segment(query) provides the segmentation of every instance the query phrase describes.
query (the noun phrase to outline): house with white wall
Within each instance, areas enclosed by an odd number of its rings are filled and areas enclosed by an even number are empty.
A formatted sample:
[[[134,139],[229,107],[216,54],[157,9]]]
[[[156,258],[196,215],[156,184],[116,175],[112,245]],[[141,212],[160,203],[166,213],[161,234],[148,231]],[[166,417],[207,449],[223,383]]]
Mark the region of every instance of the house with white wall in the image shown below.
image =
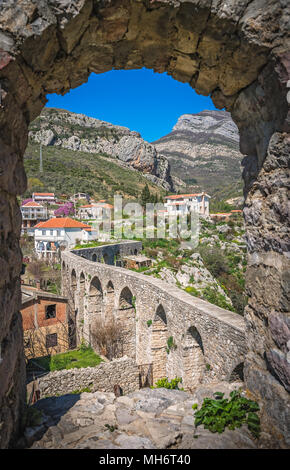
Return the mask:
[[[201,193],[187,194],[167,196],[166,201],[164,205],[166,209],[168,215],[188,214],[191,212],[195,212],[203,216],[209,216],[209,204],[210,196],[204,192]]]
[[[47,220],[48,217],[47,212],[47,208],[40,204],[34,201],[28,201],[27,203],[23,204],[20,208],[22,216],[22,233],[30,233],[30,229],[40,222]]]
[[[41,203],[45,203],[54,204],[56,199],[54,193],[42,193],[34,192],[33,194],[32,192],[32,197],[33,201]]]
[[[87,243],[96,239],[97,237],[97,232],[88,225],[68,217],[60,218],[55,217],[44,222],[39,223],[34,228],[35,250],[39,258],[58,258],[60,250],[69,249],[73,248],[78,243]]]
[[[104,201],[98,201],[100,202],[88,204],[80,206],[78,212],[78,216],[81,220],[85,220],[105,218],[109,217],[110,213],[110,212],[113,208],[114,207],[110,204],[109,204]]]

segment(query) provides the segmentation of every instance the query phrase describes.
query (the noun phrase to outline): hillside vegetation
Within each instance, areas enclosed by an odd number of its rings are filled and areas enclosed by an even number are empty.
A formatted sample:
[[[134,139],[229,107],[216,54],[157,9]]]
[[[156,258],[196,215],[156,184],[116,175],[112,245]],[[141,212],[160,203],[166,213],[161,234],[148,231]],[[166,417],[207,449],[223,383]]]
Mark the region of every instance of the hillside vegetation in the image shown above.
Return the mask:
[[[55,192],[58,196],[62,194],[72,195],[77,192],[84,192],[97,199],[104,199],[111,200],[114,194],[118,193],[123,195],[125,199],[137,199],[141,194],[143,188],[147,184],[152,194],[157,195],[159,199],[165,195],[165,190],[152,183],[139,172],[131,169],[123,168],[116,164],[109,158],[103,155],[99,154],[85,152],[75,151],[54,146],[42,147],[43,159],[43,173],[39,172],[39,144],[29,142],[28,146],[25,153],[24,163],[28,178],[28,189],[24,196],[29,196],[32,191],[44,191]]]

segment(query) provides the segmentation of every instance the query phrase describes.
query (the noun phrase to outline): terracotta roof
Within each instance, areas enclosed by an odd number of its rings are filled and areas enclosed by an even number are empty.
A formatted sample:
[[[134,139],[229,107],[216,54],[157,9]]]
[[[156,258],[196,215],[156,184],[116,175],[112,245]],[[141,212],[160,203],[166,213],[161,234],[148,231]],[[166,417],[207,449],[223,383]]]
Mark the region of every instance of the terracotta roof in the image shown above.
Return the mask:
[[[54,193],[33,193],[34,196],[53,196],[54,198]]]
[[[89,208],[94,207],[90,204],[86,205],[83,205],[79,207],[81,208]]]
[[[207,194],[202,192],[203,193],[198,193],[186,194],[176,195],[166,196],[165,199],[178,199],[188,197],[192,197],[204,195],[208,197],[211,197]]]
[[[67,217],[63,218],[53,218],[48,220],[44,222],[39,223],[32,228],[79,228],[83,229],[90,228],[90,226],[76,220]]]
[[[20,207],[44,207],[42,206],[38,203],[34,201],[30,201]]]
[[[186,194],[178,195],[166,196],[166,199],[178,199],[186,197],[191,197],[201,195],[201,193],[196,193],[192,194]]]
[[[239,213],[243,211],[241,210],[231,210],[231,212],[235,212],[233,213],[238,212],[239,212]]]

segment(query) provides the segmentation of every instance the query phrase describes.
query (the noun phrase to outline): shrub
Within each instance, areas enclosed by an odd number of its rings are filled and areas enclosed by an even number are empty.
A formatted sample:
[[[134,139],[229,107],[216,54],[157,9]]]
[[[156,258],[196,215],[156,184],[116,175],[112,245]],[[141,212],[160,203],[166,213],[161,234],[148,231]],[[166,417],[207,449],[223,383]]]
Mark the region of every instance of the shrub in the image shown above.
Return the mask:
[[[168,355],[170,351],[172,348],[173,350],[177,348],[177,347],[172,336],[170,336],[167,341],[167,351]]]
[[[180,389],[178,386],[179,383],[182,383],[182,378],[176,377],[178,378],[173,379],[169,382],[167,377],[165,377],[160,379],[155,383],[155,387],[151,387],[152,389],[157,388],[163,388],[170,389],[183,390],[183,388]]]
[[[234,308],[227,301],[225,297],[225,296],[218,292],[219,291],[215,288],[208,287],[208,288],[203,289],[203,293],[202,296],[204,300],[206,300],[211,303],[225,309],[232,311],[234,311]]]
[[[200,246],[199,250],[204,262],[206,267],[215,278],[218,278],[222,273],[226,273],[229,271],[229,267],[227,259],[222,250],[218,247],[214,247]]]
[[[201,407],[198,411],[195,412],[195,425],[196,427],[203,424],[205,429],[208,429],[212,432],[222,433],[227,426],[231,430],[241,427],[245,422],[248,426],[248,428],[255,438],[258,438],[260,433],[260,419],[256,412],[259,411],[259,405],[255,402],[241,396],[241,392],[235,390],[230,393],[230,399],[224,399],[224,393],[216,392],[214,395],[216,399],[205,398]],[[196,409],[196,404],[191,408]]]
[[[91,328],[92,340],[96,348],[105,356],[110,360],[114,358],[119,356],[122,352],[123,348],[123,338],[122,329],[120,323],[113,318],[106,319],[106,320],[95,318],[92,323]]]

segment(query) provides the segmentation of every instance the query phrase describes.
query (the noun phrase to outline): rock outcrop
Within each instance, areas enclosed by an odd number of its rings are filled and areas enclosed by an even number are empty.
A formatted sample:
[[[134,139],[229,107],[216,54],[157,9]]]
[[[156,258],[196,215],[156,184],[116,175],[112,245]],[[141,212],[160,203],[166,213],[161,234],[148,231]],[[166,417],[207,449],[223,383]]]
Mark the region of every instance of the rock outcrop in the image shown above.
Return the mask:
[[[239,150],[239,132],[229,113],[224,111],[205,111],[195,114],[187,114],[180,116],[171,133],[154,142],[157,151],[166,156],[170,162],[172,176],[177,187],[184,185],[191,187],[196,191],[205,190],[212,194],[218,192],[228,196],[242,194],[241,166],[242,156]],[[182,181],[179,183],[176,177]]]
[[[115,161],[141,172],[154,183],[168,190],[172,189],[172,184],[170,172],[170,166],[167,158],[157,152],[155,146],[143,140],[140,134],[125,127],[119,126],[80,114],[52,108],[45,108],[39,117],[31,125],[29,135],[32,141],[40,143],[47,146],[52,145],[76,151],[105,154],[109,157],[116,159]]]
[[[234,431],[226,429],[222,434],[212,433],[201,425],[195,429],[193,404],[200,406],[206,397],[213,398],[216,391],[223,392],[228,399],[230,391],[240,388],[243,384],[238,382],[228,383],[223,382],[212,385],[200,385],[192,395],[179,390],[157,389],[152,390],[147,388],[116,398],[114,394],[99,392],[48,398],[40,400],[33,407],[42,412],[39,424],[34,427],[27,428],[18,446],[36,449],[164,449],[200,449],[249,449],[263,447],[263,440],[255,440],[245,425]]]

